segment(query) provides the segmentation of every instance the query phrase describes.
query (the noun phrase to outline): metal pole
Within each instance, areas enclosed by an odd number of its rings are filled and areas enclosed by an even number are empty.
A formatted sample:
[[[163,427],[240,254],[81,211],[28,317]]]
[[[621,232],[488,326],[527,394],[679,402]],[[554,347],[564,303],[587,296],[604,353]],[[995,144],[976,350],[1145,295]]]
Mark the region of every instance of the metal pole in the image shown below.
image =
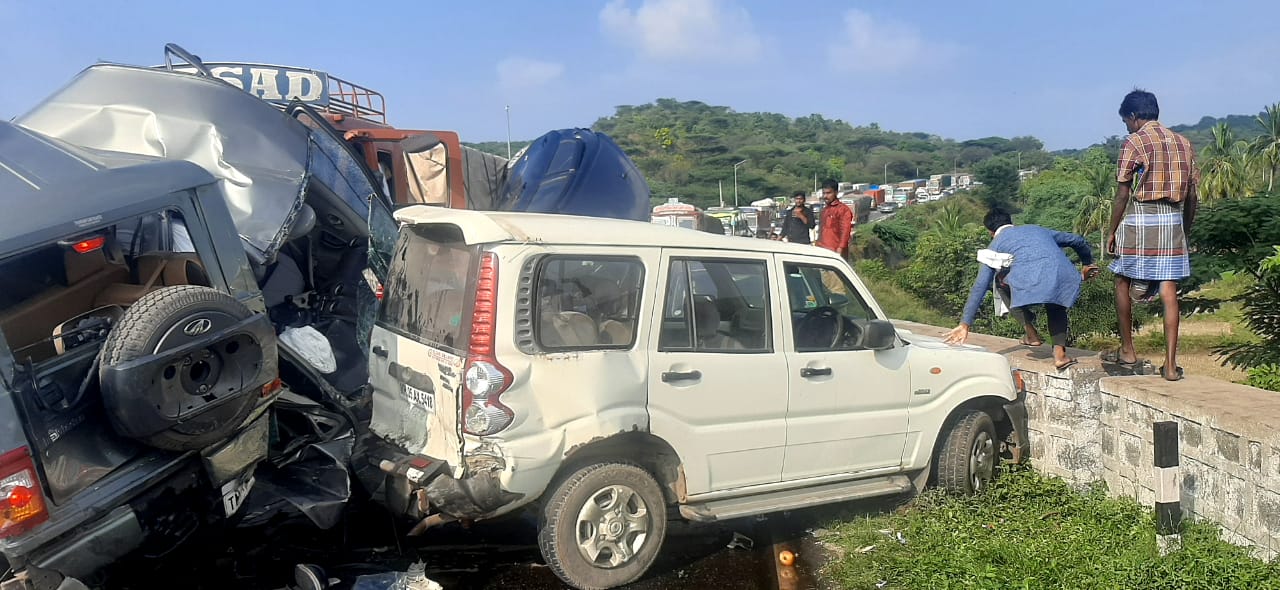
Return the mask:
[[[888,162],[886,162],[884,166],[884,184],[886,185],[888,184],[887,179],[887,172]]]
[[[507,130],[507,157],[509,161],[512,157],[511,144],[511,131],[510,108],[508,104],[505,107],[506,114]]]
[[[735,208],[739,207],[738,194],[738,190],[737,171],[738,167],[746,163],[749,160],[745,159],[741,161],[736,163],[735,163],[733,167],[734,177],[734,194]]]
[[[724,203],[723,186],[722,180],[718,181],[719,191],[719,205],[722,209],[724,207]]]
[[[1180,534],[1182,513],[1180,505],[1178,432],[1178,422],[1171,421],[1153,422],[1155,509],[1157,546],[1161,555],[1166,555],[1181,548],[1181,538]]]

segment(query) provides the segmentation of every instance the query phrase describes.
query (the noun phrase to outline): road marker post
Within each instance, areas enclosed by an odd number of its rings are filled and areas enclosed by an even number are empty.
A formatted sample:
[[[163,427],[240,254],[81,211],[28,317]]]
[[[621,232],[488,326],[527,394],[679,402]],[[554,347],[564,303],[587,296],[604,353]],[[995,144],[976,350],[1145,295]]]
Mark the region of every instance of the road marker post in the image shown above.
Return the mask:
[[[1155,507],[1156,525],[1156,541],[1160,554],[1164,556],[1181,548],[1181,525],[1182,513],[1180,503],[1178,431],[1178,424],[1172,421],[1153,422]]]

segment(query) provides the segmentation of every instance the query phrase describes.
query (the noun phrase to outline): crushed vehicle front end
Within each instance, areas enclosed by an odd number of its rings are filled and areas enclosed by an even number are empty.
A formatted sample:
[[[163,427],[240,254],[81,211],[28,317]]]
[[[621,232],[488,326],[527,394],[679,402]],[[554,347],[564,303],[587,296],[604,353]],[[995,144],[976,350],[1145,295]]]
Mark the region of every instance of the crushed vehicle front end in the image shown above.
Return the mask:
[[[397,227],[366,169],[319,116],[302,105],[282,111],[216,79],[155,69],[103,64],[90,67],[7,129],[32,140],[23,145],[0,142],[0,161],[17,174],[7,183],[0,177],[0,198],[13,211],[63,211],[47,204],[56,193],[76,215],[56,220],[27,215],[20,231],[0,231],[0,258],[38,253],[57,277],[35,272],[42,264],[20,263],[35,299],[48,288],[55,296],[29,305],[56,306],[67,290],[91,312],[93,323],[77,317],[76,331],[58,334],[55,326],[0,323],[0,331],[8,340],[0,414],[5,434],[18,433],[0,452],[14,467],[14,489],[40,485],[46,514],[23,520],[26,531],[0,539],[0,553],[24,574],[3,586],[44,588],[49,576],[87,577],[126,554],[162,556],[204,525],[228,519],[244,527],[263,524],[283,512],[307,517],[320,527],[335,526],[350,495],[349,462],[363,404],[368,336]],[[154,330],[127,330],[138,338],[118,336],[113,324],[135,312],[132,304],[158,290],[215,299],[226,313],[186,323],[176,331],[202,338],[252,334],[214,351],[222,355],[257,353],[261,361],[232,363],[246,372],[235,389],[252,392],[253,404],[225,404],[216,386],[189,398],[175,397],[173,428],[115,411],[97,382],[117,391],[129,390],[142,372],[159,371],[159,380],[188,375],[124,350],[145,349]],[[110,208],[114,183],[66,171],[101,168],[132,183],[119,190],[152,186],[165,199],[118,214]],[[87,408],[82,416],[41,424],[24,404],[44,404],[52,414],[65,415],[66,397]],[[65,151],[61,168],[16,161],[42,146]],[[148,240],[137,237],[157,223],[164,228],[164,247],[176,251],[152,256]],[[95,264],[44,248],[104,247]],[[196,357],[190,367],[200,377],[227,373],[228,364]],[[183,420],[187,405],[206,407],[213,419],[201,428]],[[99,360],[96,347],[112,335],[122,342]],[[325,479],[326,488],[298,484],[300,473]],[[66,373],[60,380],[40,376],[54,364]],[[46,354],[26,361],[22,351],[33,344]],[[18,244],[29,227],[48,233]],[[204,273],[195,282],[181,279],[182,269]],[[60,179],[59,193],[41,185],[45,178]],[[75,450],[50,454],[40,441]],[[92,304],[98,299],[115,307],[105,315]],[[139,214],[158,210],[160,217],[134,222]],[[205,291],[182,290],[185,284],[200,285]]]

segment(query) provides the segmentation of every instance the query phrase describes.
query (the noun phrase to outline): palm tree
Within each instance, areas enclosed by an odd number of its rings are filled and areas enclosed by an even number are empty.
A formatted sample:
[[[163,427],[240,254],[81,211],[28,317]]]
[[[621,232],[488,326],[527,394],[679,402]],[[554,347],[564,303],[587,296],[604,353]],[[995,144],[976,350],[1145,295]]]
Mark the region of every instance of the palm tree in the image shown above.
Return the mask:
[[[1219,123],[1211,129],[1213,140],[1202,151],[1200,194],[1207,199],[1239,197],[1249,196],[1249,189],[1250,171],[1252,160],[1251,151],[1243,141],[1236,141],[1232,129],[1224,123]]]
[[[1267,192],[1270,193],[1274,189],[1276,173],[1280,166],[1280,103],[1275,103],[1265,108],[1265,112],[1255,118],[1264,132],[1249,145],[1250,154],[1257,158],[1267,174]]]
[[[1085,174],[1091,186],[1091,194],[1081,199],[1080,206],[1073,224],[1073,231],[1085,237],[1094,232],[1099,232],[1098,256],[1101,257],[1104,249],[1107,230],[1114,204],[1116,186],[1114,165],[1104,164],[1085,169]]]
[[[956,235],[963,231],[965,226],[962,215],[958,207],[948,203],[942,210],[938,219],[936,219],[936,229],[943,235],[951,236]]]

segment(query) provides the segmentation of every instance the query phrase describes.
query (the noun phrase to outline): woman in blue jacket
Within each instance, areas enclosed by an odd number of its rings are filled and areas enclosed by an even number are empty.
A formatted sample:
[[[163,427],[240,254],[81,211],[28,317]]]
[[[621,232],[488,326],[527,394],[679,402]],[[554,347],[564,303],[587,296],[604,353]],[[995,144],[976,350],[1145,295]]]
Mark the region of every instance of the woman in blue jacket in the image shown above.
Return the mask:
[[[1010,312],[1023,323],[1026,334],[1022,344],[1036,346],[1043,343],[1034,326],[1035,318],[1034,305],[1044,305],[1048,317],[1056,368],[1061,370],[1077,362],[1067,357],[1066,345],[1069,328],[1067,311],[1075,302],[1080,292],[1082,280],[1091,278],[1097,271],[1091,250],[1085,239],[1078,235],[1050,230],[1036,225],[1013,226],[1009,213],[994,208],[984,217],[984,225],[993,237],[988,249],[995,252],[996,264],[984,264],[972,288],[964,310],[962,322],[947,335],[946,343],[964,343],[979,307],[998,274],[1010,292]],[[1063,247],[1070,247],[1076,252],[1084,266],[1078,273],[1063,251]],[[999,260],[1008,261],[1007,274],[994,268]]]

